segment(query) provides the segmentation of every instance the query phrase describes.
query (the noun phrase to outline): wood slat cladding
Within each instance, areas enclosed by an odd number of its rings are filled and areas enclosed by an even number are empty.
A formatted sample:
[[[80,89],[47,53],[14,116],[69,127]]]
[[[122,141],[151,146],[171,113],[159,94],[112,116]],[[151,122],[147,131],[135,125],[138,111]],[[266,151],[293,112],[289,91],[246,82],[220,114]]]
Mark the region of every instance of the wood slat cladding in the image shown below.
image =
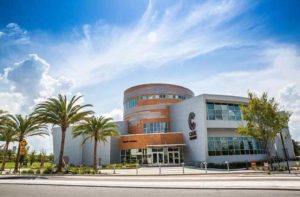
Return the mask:
[[[145,134],[131,135],[121,136],[121,137],[119,141],[119,146],[121,150],[132,149],[141,149],[146,148],[150,145],[157,145],[176,144],[183,144],[183,137],[182,133],[162,133],[160,134]]]

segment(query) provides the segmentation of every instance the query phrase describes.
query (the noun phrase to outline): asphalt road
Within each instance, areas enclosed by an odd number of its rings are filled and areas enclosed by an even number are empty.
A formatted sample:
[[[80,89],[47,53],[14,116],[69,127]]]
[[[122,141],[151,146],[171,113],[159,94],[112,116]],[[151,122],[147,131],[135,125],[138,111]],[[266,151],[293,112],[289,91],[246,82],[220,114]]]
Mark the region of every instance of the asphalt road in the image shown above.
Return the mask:
[[[280,196],[291,197],[295,196],[300,197],[300,191],[291,191],[269,190],[232,190],[192,189],[146,189],[124,188],[95,187],[54,186],[28,185],[8,185],[4,184],[0,186],[0,197],[21,197],[19,196],[28,197],[83,197],[91,197],[95,196],[108,197],[171,197],[182,197],[186,196],[191,197],[197,197],[201,196],[212,197],[243,197],[258,196],[271,197]]]

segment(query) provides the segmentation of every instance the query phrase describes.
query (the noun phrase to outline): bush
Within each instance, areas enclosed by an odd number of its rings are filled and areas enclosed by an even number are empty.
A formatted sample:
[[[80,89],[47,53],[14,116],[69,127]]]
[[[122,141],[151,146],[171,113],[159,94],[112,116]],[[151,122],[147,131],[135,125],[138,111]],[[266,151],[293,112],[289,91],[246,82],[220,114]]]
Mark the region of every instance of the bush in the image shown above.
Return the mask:
[[[36,174],[41,174],[41,170],[39,169],[37,169],[36,172]]]
[[[91,170],[90,173],[91,174],[96,174],[95,170]]]
[[[113,168],[118,169],[135,169],[136,167],[136,163],[119,163],[117,164],[111,164],[105,165],[104,164],[103,169],[115,169]]]
[[[30,169],[27,171],[27,174],[34,174],[34,170]]]
[[[90,174],[91,170],[90,172],[90,169],[85,169],[84,171],[83,169],[83,174]]]
[[[47,167],[43,172],[43,174],[52,174],[53,172],[53,168],[51,167]]]
[[[28,171],[27,170],[23,170],[22,169],[21,174],[27,174]]]
[[[71,173],[74,174],[79,174],[79,169],[77,168],[75,168],[71,170]]]

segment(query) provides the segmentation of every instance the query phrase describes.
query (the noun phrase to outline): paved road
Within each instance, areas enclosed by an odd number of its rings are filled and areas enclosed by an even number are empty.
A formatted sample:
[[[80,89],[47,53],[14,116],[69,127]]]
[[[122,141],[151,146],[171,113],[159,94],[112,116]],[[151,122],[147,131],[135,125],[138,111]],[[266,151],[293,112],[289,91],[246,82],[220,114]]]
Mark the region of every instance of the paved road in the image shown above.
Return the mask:
[[[148,189],[142,188],[138,189],[130,188],[120,188],[98,187],[89,187],[48,186],[20,185],[0,185],[0,197],[18,197],[22,196],[35,197],[89,197],[97,196],[106,197],[162,197],[182,197],[186,196],[191,197],[200,197],[198,196],[215,197],[254,197],[260,196],[269,197],[282,196],[287,197],[300,196],[300,191],[291,191],[269,190],[219,190],[183,189]]]
[[[183,176],[111,176],[43,176],[39,177],[35,176],[0,176],[0,184],[15,185],[42,185],[71,186],[75,187],[84,186],[94,187],[135,188],[151,188],[164,189],[168,188],[177,189],[187,188],[192,189],[281,189],[281,190],[285,189],[300,190],[300,177],[295,175],[271,176],[251,176],[233,175],[229,176],[219,175],[211,176],[189,175]]]

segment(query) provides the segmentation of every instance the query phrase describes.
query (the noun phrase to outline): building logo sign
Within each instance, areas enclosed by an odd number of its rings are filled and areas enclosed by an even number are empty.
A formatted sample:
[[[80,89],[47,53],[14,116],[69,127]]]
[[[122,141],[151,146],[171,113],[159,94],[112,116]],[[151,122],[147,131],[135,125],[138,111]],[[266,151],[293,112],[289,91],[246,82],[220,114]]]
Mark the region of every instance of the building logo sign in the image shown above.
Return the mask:
[[[195,120],[194,121],[196,115],[195,114],[194,112],[190,112],[188,119],[188,121],[189,127],[191,131],[189,133],[190,140],[193,140],[197,138],[197,133],[195,129],[196,129],[196,125]]]

